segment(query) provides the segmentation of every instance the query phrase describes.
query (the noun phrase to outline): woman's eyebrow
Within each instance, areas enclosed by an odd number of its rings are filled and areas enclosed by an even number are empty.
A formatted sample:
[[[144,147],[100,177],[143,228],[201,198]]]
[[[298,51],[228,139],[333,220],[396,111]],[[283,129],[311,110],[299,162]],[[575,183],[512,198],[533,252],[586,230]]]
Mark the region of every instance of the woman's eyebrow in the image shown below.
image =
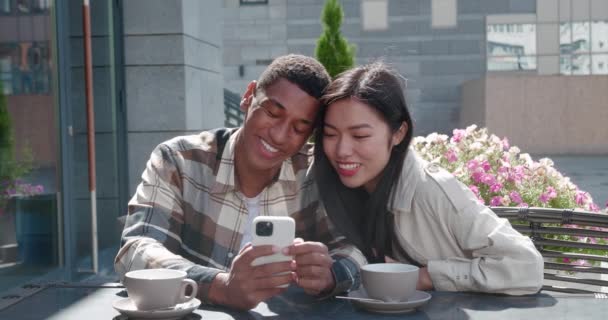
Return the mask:
[[[348,127],[347,129],[350,130],[364,129],[365,128],[373,129],[373,127],[371,125],[367,124],[359,124],[357,125],[353,125]],[[328,123],[323,124],[328,127],[333,129],[337,129],[336,127]]]

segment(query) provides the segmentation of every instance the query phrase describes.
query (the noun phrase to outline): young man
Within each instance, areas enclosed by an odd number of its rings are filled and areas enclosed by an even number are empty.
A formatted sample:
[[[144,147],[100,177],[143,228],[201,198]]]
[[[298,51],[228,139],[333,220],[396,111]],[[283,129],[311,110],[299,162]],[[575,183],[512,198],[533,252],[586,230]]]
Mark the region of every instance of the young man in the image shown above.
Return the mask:
[[[115,259],[115,269],[122,278],[127,271],[148,268],[169,268],[183,270],[199,284],[199,298],[205,303],[212,303],[243,309],[254,308],[258,303],[286,290],[277,286],[294,282],[308,293],[330,295],[358,286],[358,267],[365,262],[362,254],[342,237],[337,237],[328,219],[317,209],[318,201],[310,196],[311,185],[303,182],[311,154],[304,145],[312,131],[319,107],[319,99],[330,79],[323,66],[312,58],[299,55],[287,55],[276,59],[262,74],[258,80],[249,83],[240,105],[246,116],[242,127],[203,132],[197,135],[178,137],[160,144],[153,152],[142,177],[142,181],[130,203],[127,219],[122,236],[122,245]],[[296,221],[296,233],[300,238],[285,252],[294,256],[294,261],[275,263],[254,267],[250,264],[255,258],[276,252],[277,248],[270,246],[253,247],[249,244],[252,219],[258,215],[292,216]]]

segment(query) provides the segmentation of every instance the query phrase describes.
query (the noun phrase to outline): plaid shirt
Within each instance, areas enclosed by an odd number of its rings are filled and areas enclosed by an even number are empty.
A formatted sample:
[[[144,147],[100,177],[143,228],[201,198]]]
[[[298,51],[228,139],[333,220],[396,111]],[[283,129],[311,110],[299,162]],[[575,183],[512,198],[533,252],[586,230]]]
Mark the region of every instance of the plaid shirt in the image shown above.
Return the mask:
[[[247,207],[242,195],[236,188],[234,161],[235,140],[241,130],[233,130],[219,158],[215,133],[206,131],[196,135],[177,137],[161,144],[155,148],[142,175],[142,180],[129,204],[128,214],[122,236],[122,245],[115,259],[115,270],[122,279],[127,271],[149,268],[167,268],[183,270],[199,284],[199,296],[203,302],[210,303],[207,298],[211,282],[218,273],[229,269],[233,258],[238,254],[243,233],[249,228]],[[296,235],[307,241],[318,241],[326,244],[334,261],[332,269],[337,285],[330,295],[356,288],[360,284],[358,269],[366,261],[360,251],[337,235],[319,203],[318,192],[314,183],[305,178],[310,158],[310,146],[305,146],[302,151],[283,163],[278,177],[260,193],[260,216],[292,216],[296,222]]]

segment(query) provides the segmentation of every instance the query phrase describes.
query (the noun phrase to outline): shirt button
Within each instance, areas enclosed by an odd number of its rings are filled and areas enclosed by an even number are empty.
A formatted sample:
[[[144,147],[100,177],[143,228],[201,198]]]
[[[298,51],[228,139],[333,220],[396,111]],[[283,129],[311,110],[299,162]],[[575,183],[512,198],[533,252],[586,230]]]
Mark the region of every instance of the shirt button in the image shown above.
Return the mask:
[[[233,258],[234,254],[232,252],[228,252],[227,256],[229,257],[227,258]]]
[[[431,163],[428,167],[428,171],[432,173],[435,173],[439,171],[439,166],[437,164],[433,163]]]

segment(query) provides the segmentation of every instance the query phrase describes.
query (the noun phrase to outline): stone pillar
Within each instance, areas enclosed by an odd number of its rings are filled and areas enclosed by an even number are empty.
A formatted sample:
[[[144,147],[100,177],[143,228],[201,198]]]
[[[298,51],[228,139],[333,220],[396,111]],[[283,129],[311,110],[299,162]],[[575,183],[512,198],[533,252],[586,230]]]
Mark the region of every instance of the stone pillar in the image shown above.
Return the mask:
[[[222,126],[224,121],[222,58],[222,31],[223,17],[221,0],[200,1],[190,0],[125,0],[123,6],[127,123],[129,158],[129,179],[130,193],[134,192],[151,151],[159,143],[175,136],[195,133],[205,129]]]

